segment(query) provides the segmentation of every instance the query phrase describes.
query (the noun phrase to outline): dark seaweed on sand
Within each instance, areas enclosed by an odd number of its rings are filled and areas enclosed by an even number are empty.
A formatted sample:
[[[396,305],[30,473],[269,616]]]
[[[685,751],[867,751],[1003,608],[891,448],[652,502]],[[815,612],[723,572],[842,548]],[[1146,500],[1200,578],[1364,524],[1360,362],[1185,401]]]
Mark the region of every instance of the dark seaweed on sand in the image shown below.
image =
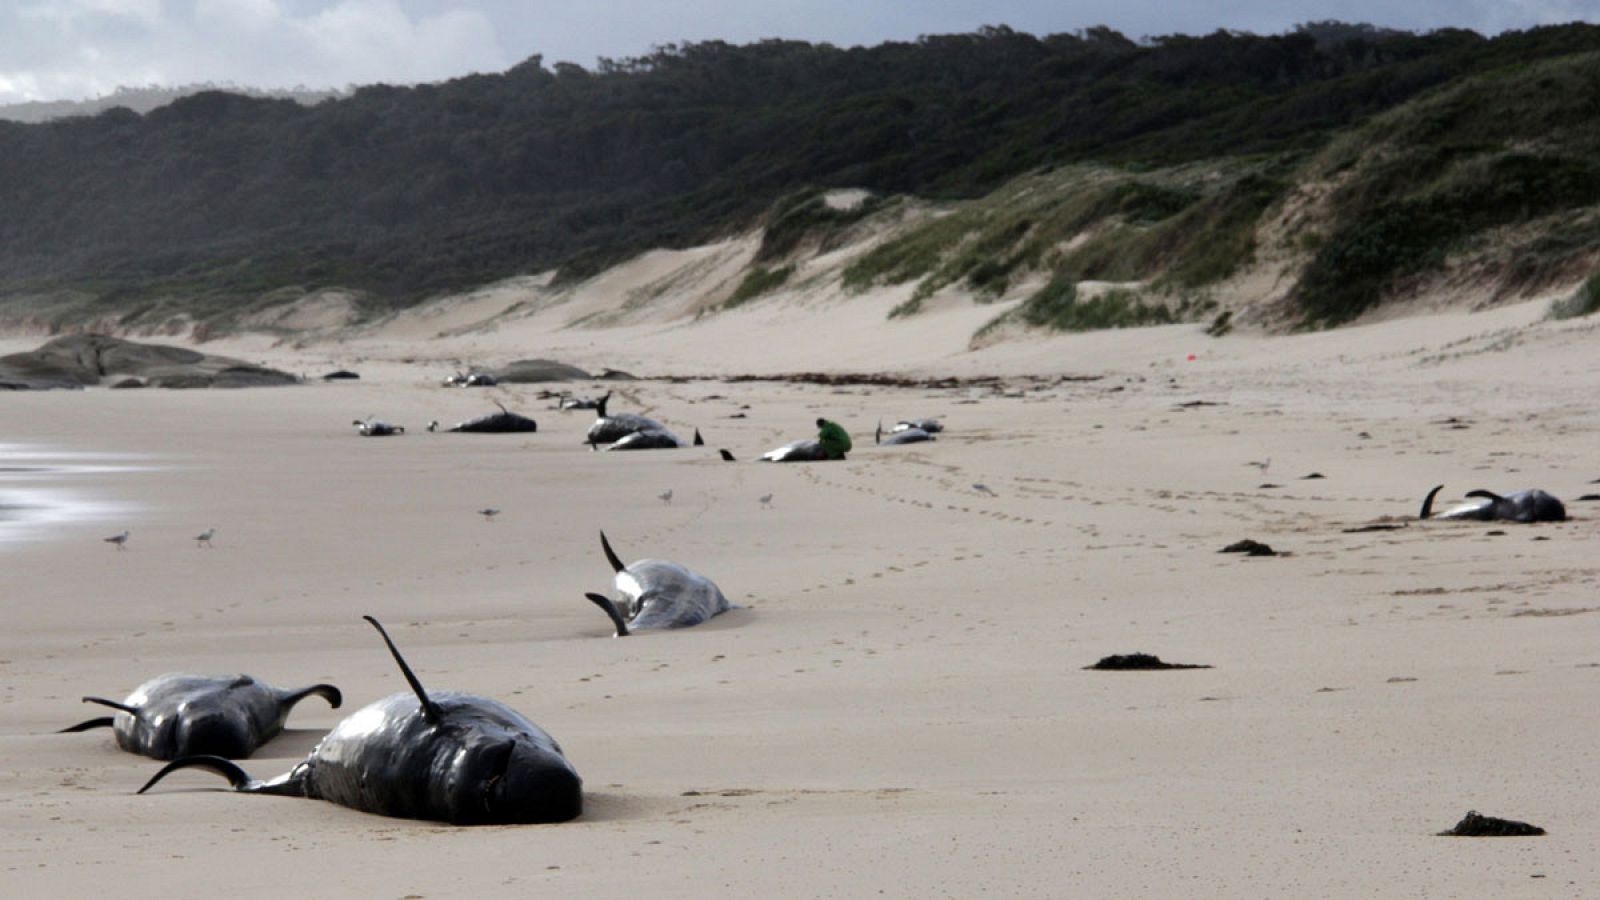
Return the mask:
[[[1096,663],[1084,668],[1094,670],[1163,670],[1212,668],[1209,665],[1167,663],[1153,655],[1141,653],[1122,655],[1112,655],[1103,658]]]
[[[1475,811],[1469,811],[1453,829],[1437,833],[1441,836],[1492,837],[1517,836],[1541,836],[1547,834],[1543,828],[1523,822],[1480,815]]]

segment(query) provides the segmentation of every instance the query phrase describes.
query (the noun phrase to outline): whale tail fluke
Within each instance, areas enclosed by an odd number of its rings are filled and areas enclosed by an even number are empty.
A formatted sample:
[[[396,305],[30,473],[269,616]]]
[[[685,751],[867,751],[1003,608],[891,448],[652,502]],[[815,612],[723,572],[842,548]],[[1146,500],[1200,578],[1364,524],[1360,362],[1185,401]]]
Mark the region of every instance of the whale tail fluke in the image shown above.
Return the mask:
[[[61,734],[66,733],[74,733],[104,727],[113,727],[114,723],[114,717],[103,717],[85,721],[69,727],[61,729],[55,733]]]
[[[602,549],[608,561],[612,566],[615,572],[621,572],[626,568],[611,546],[603,530],[601,534]]]
[[[616,628],[615,637],[629,636],[630,632],[624,618],[612,600],[607,596],[591,592],[584,594],[592,602],[603,610],[613,622]]]
[[[1427,519],[1431,516],[1433,503],[1437,494],[1445,486],[1441,484],[1434,487],[1428,492],[1422,504],[1419,514],[1419,519]]]
[[[282,703],[287,707],[292,707],[307,697],[315,695],[324,698],[329,704],[331,708],[338,709],[342,704],[342,693],[336,686],[329,684],[318,684],[288,693],[282,698]]]

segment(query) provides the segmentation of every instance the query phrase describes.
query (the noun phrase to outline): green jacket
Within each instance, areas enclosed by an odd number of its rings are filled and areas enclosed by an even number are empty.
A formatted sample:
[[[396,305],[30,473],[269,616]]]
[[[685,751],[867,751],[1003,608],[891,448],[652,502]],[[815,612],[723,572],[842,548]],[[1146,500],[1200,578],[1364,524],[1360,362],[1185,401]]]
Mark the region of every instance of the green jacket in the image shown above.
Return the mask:
[[[821,418],[818,422],[818,440],[830,459],[843,459],[852,448],[852,442],[847,432],[838,423]]]

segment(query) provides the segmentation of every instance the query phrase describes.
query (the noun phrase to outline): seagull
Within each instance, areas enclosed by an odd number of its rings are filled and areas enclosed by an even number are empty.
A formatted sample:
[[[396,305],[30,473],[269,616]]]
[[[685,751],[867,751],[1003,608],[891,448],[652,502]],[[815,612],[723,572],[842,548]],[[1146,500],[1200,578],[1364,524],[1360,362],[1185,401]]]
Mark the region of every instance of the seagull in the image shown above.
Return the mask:
[[[764,508],[772,508],[773,493],[768,493],[758,498],[760,505]]]
[[[1270,466],[1271,461],[1270,456],[1260,461],[1249,461],[1244,464],[1257,467],[1264,476]]]
[[[124,530],[119,534],[102,539],[106,542],[114,544],[119,551],[124,550],[125,546],[130,534],[130,530]]]
[[[670,505],[673,497],[673,490],[669,489],[658,496],[666,504]]]
[[[975,483],[972,485],[973,489],[990,496],[998,496],[985,483]]]
[[[499,508],[485,508],[478,511],[480,515],[484,517],[486,521],[492,521],[494,517],[500,513]]]
[[[197,547],[212,547],[211,540],[215,533],[215,528],[208,528],[194,538],[197,542]]]

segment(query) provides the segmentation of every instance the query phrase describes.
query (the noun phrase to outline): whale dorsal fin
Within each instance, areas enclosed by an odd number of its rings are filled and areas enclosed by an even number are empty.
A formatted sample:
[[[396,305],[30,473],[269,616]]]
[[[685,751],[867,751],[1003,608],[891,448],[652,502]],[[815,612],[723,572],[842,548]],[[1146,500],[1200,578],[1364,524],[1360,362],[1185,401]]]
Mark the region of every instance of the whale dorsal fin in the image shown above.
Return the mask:
[[[102,698],[89,696],[82,697],[82,702],[98,704],[122,711],[134,715],[138,715],[139,709],[126,704]]]
[[[407,681],[419,700],[424,717],[431,725],[438,725],[442,719],[442,712],[436,703],[429,698],[425,690],[381,624],[373,616],[367,615],[362,617],[375,627],[387,645]]]
[[[877,424],[875,435],[875,444],[881,444],[882,430],[881,418]]]
[[[622,572],[626,567],[614,551],[608,541],[602,530],[601,535],[602,546],[605,556],[616,572]]]
[[[694,431],[693,442],[693,446],[704,446],[705,443],[697,427]]]

